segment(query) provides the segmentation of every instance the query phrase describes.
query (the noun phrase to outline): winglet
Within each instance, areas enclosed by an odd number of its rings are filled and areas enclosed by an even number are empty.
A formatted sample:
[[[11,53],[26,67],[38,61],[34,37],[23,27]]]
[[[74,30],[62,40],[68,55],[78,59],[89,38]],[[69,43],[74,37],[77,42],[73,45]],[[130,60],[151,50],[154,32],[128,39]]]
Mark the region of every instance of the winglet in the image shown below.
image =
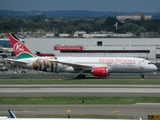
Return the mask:
[[[13,112],[9,109],[8,111],[11,118],[17,118]]]

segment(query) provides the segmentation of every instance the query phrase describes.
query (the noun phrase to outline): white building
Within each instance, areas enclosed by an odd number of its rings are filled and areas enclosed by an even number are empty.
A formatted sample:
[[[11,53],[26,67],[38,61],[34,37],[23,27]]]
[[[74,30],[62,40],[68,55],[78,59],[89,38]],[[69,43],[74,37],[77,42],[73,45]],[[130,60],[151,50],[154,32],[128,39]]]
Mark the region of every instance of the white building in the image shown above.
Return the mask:
[[[148,20],[152,18],[152,16],[150,15],[138,14],[134,14],[136,15],[121,15],[116,17],[120,22],[124,23],[126,19],[127,21],[127,19],[130,20],[134,20],[135,21],[145,19],[143,20]]]
[[[154,63],[160,63],[160,39],[158,38],[25,38],[24,40],[26,45],[35,53],[37,52],[35,51],[39,51],[42,53],[52,53],[58,56],[103,56],[111,56],[118,57],[124,56],[135,57],[139,57],[151,60]],[[2,48],[4,43],[5,43],[5,47],[7,42],[7,48],[8,46],[9,40],[0,40],[0,44]]]
[[[158,38],[26,38],[25,40],[25,44],[34,52],[39,51],[43,53],[53,53],[57,56],[105,56],[117,56],[122,57],[120,56],[140,57],[145,58],[150,60],[155,63],[160,63],[160,39]]]

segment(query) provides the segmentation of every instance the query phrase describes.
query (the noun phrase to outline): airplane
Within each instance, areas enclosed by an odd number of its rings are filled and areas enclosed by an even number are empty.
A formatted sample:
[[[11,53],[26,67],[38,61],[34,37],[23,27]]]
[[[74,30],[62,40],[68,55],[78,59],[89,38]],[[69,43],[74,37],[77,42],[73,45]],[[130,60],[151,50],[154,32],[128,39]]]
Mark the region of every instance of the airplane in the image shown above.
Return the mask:
[[[8,111],[11,118],[9,118],[6,116],[0,116],[0,120],[14,120],[12,119],[17,120],[66,120],[70,119],[75,120],[142,120],[142,119],[140,116],[139,119],[106,119],[92,118],[70,118],[69,114],[68,117],[69,118],[17,118],[15,114],[9,109]]]
[[[39,57],[34,54],[24,43],[20,41],[20,39],[15,36],[15,35],[11,33],[7,33],[8,37],[9,38],[15,54],[16,55],[16,59],[7,59],[7,61],[10,61],[12,65],[13,64],[19,66],[23,68],[31,69],[48,72],[63,72],[78,73],[78,78],[85,78],[85,73],[92,73],[94,76],[105,77],[112,73],[140,73],[142,79],[143,77],[144,79],[144,74],[157,71],[157,67],[149,61],[142,58],[128,57],[56,57],[58,56],[52,57]]]

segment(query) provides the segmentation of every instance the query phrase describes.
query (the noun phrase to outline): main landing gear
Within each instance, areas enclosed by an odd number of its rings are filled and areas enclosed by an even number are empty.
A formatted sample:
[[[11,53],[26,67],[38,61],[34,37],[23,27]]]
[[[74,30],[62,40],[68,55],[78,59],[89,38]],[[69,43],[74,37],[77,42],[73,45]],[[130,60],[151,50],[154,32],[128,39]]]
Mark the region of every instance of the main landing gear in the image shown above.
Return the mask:
[[[83,79],[87,76],[84,74],[80,74],[76,76],[78,77],[76,78],[81,79]]]
[[[142,74],[141,77],[141,79],[144,79],[144,74]]]
[[[84,74],[83,75],[84,71],[82,68],[79,72],[79,75],[76,77],[79,79],[83,79],[87,76]]]

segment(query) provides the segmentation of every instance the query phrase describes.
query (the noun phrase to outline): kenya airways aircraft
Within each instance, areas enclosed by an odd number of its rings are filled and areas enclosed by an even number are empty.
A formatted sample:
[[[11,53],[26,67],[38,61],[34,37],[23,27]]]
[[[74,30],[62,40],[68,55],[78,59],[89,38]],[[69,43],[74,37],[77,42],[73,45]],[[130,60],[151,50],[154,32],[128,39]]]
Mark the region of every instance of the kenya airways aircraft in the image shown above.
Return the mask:
[[[13,64],[19,66],[23,68],[32,69],[41,71],[52,72],[73,72],[78,73],[78,78],[85,78],[85,73],[91,72],[94,76],[103,76],[101,77],[107,76],[111,73],[140,73],[142,78],[144,78],[144,73],[154,72],[157,71],[157,67],[149,61],[141,58],[125,57],[40,57],[36,56],[33,52],[28,49],[26,45],[17,38],[14,34],[8,33],[8,38],[9,38],[16,56],[16,59],[7,59]]]

